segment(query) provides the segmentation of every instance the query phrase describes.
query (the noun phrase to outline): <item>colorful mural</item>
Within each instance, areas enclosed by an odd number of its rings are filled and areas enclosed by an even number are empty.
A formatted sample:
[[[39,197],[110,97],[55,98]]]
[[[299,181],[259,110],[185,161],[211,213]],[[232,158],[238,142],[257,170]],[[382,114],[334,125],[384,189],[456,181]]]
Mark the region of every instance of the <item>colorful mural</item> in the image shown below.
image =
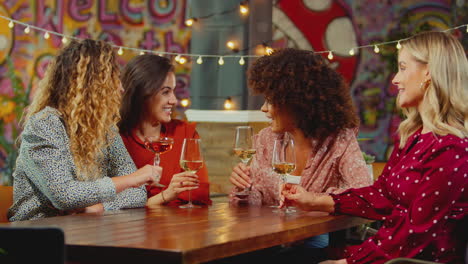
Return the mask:
[[[110,0],[1,0],[0,5],[0,14],[13,19],[52,31],[84,38],[88,37],[112,42],[119,45],[157,51],[163,51],[184,53],[188,52],[192,32],[185,27],[186,0],[122,0],[118,1]],[[53,56],[62,46],[61,38],[51,34],[50,39],[45,39],[41,32],[33,30],[27,35],[24,31],[24,26],[16,25],[12,30],[8,26],[9,21],[0,18],[0,181],[3,175],[10,175],[16,155],[14,141],[18,134],[18,120],[30,94],[34,94],[34,90],[39,80],[43,77],[46,67]],[[177,93],[180,98],[185,98],[189,96],[188,85],[190,78],[190,62],[176,67],[177,85]],[[127,51],[118,60],[122,65],[138,53]]]
[[[383,1],[323,0],[319,1],[311,0],[278,0],[273,8],[273,47],[294,47],[312,50],[334,50],[334,58],[330,62],[332,67],[336,68],[350,84],[351,91],[361,119],[360,137],[371,139],[360,143],[361,147],[365,152],[376,155],[377,160],[385,160],[391,150],[394,135],[402,117],[395,106],[395,99],[398,91],[391,81],[396,70],[396,49],[393,45],[380,47],[380,53],[376,54],[372,48],[356,50],[354,56],[349,56],[349,51],[353,47],[404,38],[423,30],[436,29],[445,29],[466,23],[466,11],[468,7],[467,1],[436,0],[432,1],[416,0],[391,0]],[[465,33],[460,30],[453,32],[459,36]]]

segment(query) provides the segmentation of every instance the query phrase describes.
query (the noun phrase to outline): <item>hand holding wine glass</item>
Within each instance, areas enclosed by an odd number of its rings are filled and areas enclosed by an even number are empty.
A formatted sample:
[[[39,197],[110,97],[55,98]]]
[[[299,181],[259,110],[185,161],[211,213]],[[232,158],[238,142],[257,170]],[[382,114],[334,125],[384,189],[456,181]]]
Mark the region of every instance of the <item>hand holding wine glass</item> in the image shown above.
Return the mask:
[[[150,137],[145,137],[145,141],[144,143],[146,148],[155,154],[153,164],[155,166],[159,166],[160,160],[160,154],[166,153],[172,149],[172,146],[174,141],[172,138],[155,136],[148,136]],[[159,183],[160,177],[162,176],[158,173],[154,173],[157,179],[155,185],[159,187],[165,187],[165,186]]]
[[[193,174],[197,172],[203,167],[203,158],[201,150],[201,139],[189,138],[185,138],[183,143],[181,155],[180,160],[180,166],[184,171],[189,172]],[[201,208],[193,204],[191,198],[191,190],[189,190],[189,203],[188,203],[179,207],[181,208]]]
[[[244,198],[250,193],[251,185],[248,166],[247,166],[249,162],[253,157],[256,153],[253,143],[253,131],[252,127],[248,126],[237,126],[236,129],[235,139],[234,150],[235,155],[239,157],[242,162],[242,164],[237,165],[234,169],[230,179],[233,184],[238,187],[243,186],[243,190],[236,193],[237,197]]]
[[[274,171],[280,175],[281,179],[283,185],[288,182],[298,184],[300,180],[300,176],[292,176],[288,174],[295,170],[296,166],[295,150],[294,145],[294,140],[290,137],[288,133],[285,133],[284,137],[280,139],[276,139],[274,143],[273,155],[272,160],[272,166]],[[282,208],[285,203],[286,207],[285,213],[291,213],[294,211],[287,209],[288,202],[280,192],[280,204]],[[282,191],[282,185],[278,188]]]

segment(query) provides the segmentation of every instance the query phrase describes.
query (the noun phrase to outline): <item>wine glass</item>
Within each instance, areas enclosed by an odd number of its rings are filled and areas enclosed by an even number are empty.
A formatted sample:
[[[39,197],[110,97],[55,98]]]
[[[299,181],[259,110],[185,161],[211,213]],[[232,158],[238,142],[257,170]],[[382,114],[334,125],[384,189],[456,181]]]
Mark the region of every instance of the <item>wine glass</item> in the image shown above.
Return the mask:
[[[299,184],[300,180],[300,176],[292,176],[288,174],[295,170],[296,166],[295,150],[294,145],[294,140],[290,137],[288,133],[285,133],[284,137],[280,139],[275,139],[273,152],[272,163],[273,170],[278,173],[281,178],[282,184],[289,183],[295,184]],[[295,211],[285,206],[284,213],[292,213]],[[284,201],[286,204],[287,206],[287,201]]]
[[[237,126],[236,129],[234,149],[234,154],[239,157],[243,164],[247,165],[256,153],[256,151],[253,145],[253,131],[252,127],[248,126]],[[236,197],[237,196],[242,199],[246,198],[250,192],[251,186],[241,191],[236,193]]]
[[[201,150],[201,139],[189,138],[185,138],[183,142],[182,150],[180,160],[180,165],[183,170],[195,173],[203,167],[203,158]],[[179,206],[181,208],[199,208],[201,207],[193,204],[191,198],[191,190],[189,190],[189,201],[187,204]]]
[[[174,140],[172,138],[155,136],[148,136],[150,137],[145,137],[145,141],[144,144],[146,148],[155,154],[153,164],[155,166],[159,166],[160,162],[160,154],[161,154],[165,153],[171,150],[173,145]],[[166,186],[159,183],[161,176],[160,174],[154,176],[156,176],[156,181],[155,185],[159,187],[164,187]]]

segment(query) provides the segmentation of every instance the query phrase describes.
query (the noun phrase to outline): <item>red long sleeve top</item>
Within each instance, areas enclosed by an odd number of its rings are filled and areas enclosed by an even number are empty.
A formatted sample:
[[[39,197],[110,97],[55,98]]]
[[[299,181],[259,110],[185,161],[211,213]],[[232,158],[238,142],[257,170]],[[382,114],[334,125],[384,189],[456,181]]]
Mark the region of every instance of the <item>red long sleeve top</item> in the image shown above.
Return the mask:
[[[174,119],[170,122],[161,126],[161,136],[173,138],[174,142],[172,150],[166,153],[160,155],[160,165],[163,169],[160,183],[166,186],[166,187],[147,186],[147,196],[151,197],[158,194],[166,188],[169,184],[173,175],[178,173],[183,172],[179,164],[183,141],[184,138],[200,138],[195,128],[195,123],[190,123],[180,120]],[[153,164],[154,154],[145,148],[144,143],[136,134],[134,129],[129,136],[121,134],[122,139],[135,164],[138,169],[148,164]],[[197,172],[200,182],[200,188],[191,191],[192,200],[195,204],[210,205],[211,201],[209,197],[209,185],[207,168],[204,166]],[[168,203],[170,205],[177,205],[186,203],[188,200],[188,192],[184,192],[178,195],[178,198]]]

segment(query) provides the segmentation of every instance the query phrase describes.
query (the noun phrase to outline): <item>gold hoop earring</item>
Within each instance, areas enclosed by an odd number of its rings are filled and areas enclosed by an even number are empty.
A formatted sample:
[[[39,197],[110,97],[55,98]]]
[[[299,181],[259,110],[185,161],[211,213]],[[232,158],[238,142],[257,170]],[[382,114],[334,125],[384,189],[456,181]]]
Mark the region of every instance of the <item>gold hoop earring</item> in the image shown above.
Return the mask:
[[[420,87],[422,89],[425,91],[426,91],[428,87],[429,87],[431,83],[431,79],[429,79],[423,82],[421,82]]]

